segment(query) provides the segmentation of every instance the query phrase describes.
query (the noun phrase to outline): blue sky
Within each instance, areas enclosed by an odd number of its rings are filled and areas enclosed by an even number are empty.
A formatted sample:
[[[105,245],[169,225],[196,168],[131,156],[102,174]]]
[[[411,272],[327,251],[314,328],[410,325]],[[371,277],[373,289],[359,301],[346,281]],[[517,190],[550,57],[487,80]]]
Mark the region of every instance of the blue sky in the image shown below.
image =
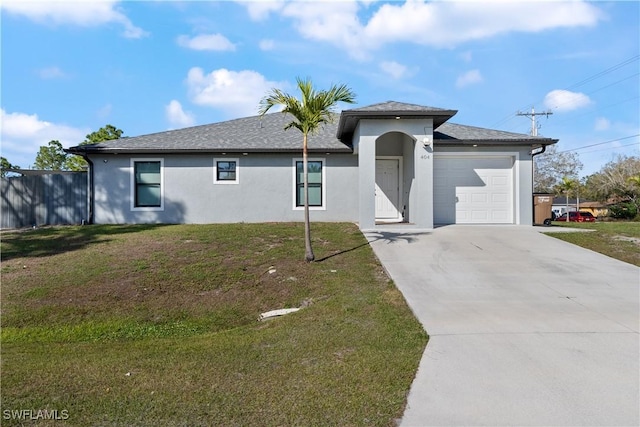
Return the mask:
[[[549,111],[554,115],[538,117],[540,135],[560,139],[557,151],[576,150],[584,166],[582,175],[593,173],[618,155],[640,155],[640,2],[539,2],[307,1],[303,2],[167,1],[41,2],[4,0],[0,5],[2,49],[1,66],[1,132],[2,156],[23,168],[32,165],[39,147],[56,138],[66,147],[79,144],[87,134],[109,123],[122,129],[126,137],[254,115],[260,99],[274,86],[295,94],[295,77],[310,77],[319,88],[342,82],[357,92],[357,104],[340,107],[352,108],[390,100],[458,110],[451,122],[529,134],[532,121],[516,112]]]

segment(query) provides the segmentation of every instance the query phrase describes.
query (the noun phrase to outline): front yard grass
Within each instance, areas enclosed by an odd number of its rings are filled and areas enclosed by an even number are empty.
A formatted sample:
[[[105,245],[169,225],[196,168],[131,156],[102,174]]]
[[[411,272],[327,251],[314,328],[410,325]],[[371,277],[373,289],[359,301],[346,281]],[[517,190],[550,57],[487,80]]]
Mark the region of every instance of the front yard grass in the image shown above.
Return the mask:
[[[317,426],[339,425],[390,426],[402,415],[407,394],[428,338],[410,311],[402,296],[385,274],[358,228],[351,224],[312,224],[312,235],[318,263],[305,264],[302,224],[271,224],[55,227],[2,234],[2,345],[1,349],[2,425],[75,425],[146,426],[198,425],[253,426],[292,425]],[[258,323],[258,314],[274,309],[305,306],[296,313]],[[36,417],[46,411],[69,419],[25,421],[24,416]]]
[[[628,263],[638,266],[640,266],[640,222],[610,222],[576,223],[554,222],[553,225],[557,226],[580,229],[593,230],[589,232],[577,232],[573,233],[561,232],[554,233],[552,230],[544,233],[556,238],[581,246]]]

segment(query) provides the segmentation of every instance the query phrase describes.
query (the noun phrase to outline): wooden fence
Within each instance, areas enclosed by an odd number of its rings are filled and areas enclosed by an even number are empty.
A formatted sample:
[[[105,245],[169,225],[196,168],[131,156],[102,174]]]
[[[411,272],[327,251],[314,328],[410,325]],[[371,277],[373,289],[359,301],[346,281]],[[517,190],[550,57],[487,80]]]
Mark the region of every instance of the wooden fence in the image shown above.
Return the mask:
[[[87,220],[87,172],[76,172],[72,173],[55,173],[4,178],[0,178],[1,228],[16,228],[47,225],[80,224]]]

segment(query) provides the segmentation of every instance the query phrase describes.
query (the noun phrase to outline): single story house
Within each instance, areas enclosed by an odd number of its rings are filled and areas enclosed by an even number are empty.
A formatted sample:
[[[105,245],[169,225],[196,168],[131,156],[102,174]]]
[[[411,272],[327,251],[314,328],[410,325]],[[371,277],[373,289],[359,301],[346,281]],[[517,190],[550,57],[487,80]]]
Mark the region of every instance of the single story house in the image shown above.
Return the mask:
[[[577,199],[573,198],[568,198],[568,199],[564,196],[557,196],[553,198],[552,210],[558,217],[568,211],[571,212],[577,210]]]
[[[608,209],[607,205],[600,202],[589,201],[587,200],[582,201],[575,198],[569,198],[567,202],[566,196],[556,196],[553,200],[552,210],[559,216],[566,212],[568,207],[568,211],[576,211],[589,212],[596,217],[604,217],[608,215]]]
[[[405,223],[410,227],[429,229],[439,224],[532,224],[532,172],[533,156],[558,140],[450,123],[457,111],[390,101],[359,108],[343,110],[332,124],[326,125],[309,139],[309,199],[312,221],[346,221],[358,223],[361,229],[375,229],[378,224]],[[278,112],[211,124],[73,147],[66,151],[85,157],[90,165],[90,221],[97,223],[212,223],[303,221],[304,196],[302,189],[302,135],[295,129],[283,130],[292,117]]]
[[[579,211],[589,212],[596,217],[605,217],[609,215],[609,210],[606,204],[599,202],[587,201],[585,202],[581,202],[579,206]]]

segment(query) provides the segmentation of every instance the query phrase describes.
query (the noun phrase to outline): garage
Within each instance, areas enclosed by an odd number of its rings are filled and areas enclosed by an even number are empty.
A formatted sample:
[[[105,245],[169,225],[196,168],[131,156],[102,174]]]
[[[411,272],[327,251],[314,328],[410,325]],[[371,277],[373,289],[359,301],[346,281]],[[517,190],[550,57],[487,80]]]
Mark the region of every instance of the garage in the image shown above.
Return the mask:
[[[514,224],[514,157],[506,155],[496,155],[479,157],[443,154],[437,154],[434,159],[434,224]]]

